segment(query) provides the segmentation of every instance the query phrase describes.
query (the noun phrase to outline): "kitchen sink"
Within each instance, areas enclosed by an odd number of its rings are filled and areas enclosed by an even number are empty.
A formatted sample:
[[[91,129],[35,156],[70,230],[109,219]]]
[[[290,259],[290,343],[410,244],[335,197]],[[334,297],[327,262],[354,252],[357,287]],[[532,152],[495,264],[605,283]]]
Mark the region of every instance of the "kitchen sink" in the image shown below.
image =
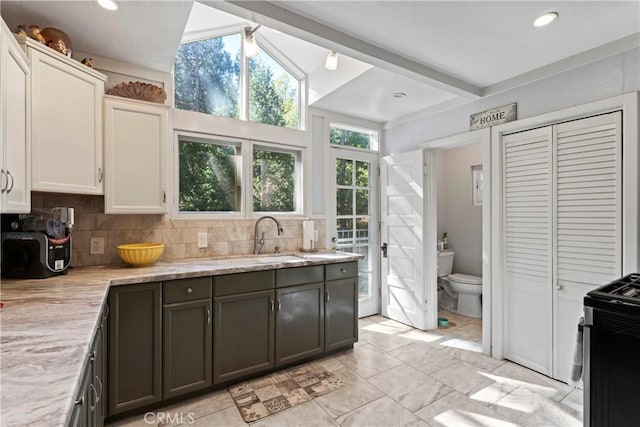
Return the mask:
[[[345,256],[345,252],[325,252],[323,253],[304,253],[300,255],[301,258],[312,259],[333,259],[340,258]]]

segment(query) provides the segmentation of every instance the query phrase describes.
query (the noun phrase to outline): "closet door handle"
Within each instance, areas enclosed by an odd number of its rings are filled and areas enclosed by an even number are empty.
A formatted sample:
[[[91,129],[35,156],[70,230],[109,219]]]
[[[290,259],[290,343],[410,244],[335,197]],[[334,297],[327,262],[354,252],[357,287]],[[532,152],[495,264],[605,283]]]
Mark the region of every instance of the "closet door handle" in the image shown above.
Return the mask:
[[[11,184],[9,188],[6,191],[7,194],[11,193],[11,192],[14,187],[14,179],[12,175],[8,169],[6,172],[7,177],[10,177],[11,179]]]
[[[5,192],[8,186],[8,178],[6,173],[4,169],[0,169],[0,181],[2,177],[4,177],[5,183],[4,188],[3,186],[0,190],[0,194],[6,193]]]

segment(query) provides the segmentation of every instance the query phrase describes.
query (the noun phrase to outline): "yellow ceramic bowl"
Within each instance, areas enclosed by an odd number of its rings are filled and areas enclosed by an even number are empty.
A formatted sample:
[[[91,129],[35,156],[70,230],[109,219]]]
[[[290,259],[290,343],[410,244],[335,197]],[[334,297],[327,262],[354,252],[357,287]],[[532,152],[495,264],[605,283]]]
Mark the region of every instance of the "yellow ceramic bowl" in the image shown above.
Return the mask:
[[[161,255],[164,249],[164,244],[160,243],[137,243],[133,244],[117,245],[117,250],[118,254],[123,261],[134,266],[141,266],[150,264],[156,261]]]

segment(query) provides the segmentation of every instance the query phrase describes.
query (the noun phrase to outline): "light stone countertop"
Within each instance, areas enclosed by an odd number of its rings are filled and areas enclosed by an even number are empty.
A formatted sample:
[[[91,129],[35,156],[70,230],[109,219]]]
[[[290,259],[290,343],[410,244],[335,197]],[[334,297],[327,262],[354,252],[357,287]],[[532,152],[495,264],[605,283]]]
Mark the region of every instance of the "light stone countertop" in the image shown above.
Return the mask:
[[[103,305],[106,301],[110,286],[282,268],[355,261],[362,255],[337,252],[324,253],[276,255],[184,260],[177,262],[157,263],[149,267],[105,266],[73,268],[65,275],[36,280],[2,279],[0,291],[0,300],[4,305],[0,310],[0,426],[40,425],[45,426],[67,425],[80,384],[82,374]]]

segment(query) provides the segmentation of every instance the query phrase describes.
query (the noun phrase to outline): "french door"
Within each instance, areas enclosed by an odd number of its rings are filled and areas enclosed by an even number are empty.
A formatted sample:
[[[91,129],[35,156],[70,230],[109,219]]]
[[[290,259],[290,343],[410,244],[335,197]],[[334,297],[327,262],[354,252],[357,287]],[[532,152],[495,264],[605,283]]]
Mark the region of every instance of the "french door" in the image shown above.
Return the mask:
[[[327,233],[338,250],[360,254],[365,257],[358,262],[359,284],[359,318],[379,313],[380,301],[379,250],[378,175],[378,157],[377,153],[331,147],[330,155],[333,189],[329,204]]]

